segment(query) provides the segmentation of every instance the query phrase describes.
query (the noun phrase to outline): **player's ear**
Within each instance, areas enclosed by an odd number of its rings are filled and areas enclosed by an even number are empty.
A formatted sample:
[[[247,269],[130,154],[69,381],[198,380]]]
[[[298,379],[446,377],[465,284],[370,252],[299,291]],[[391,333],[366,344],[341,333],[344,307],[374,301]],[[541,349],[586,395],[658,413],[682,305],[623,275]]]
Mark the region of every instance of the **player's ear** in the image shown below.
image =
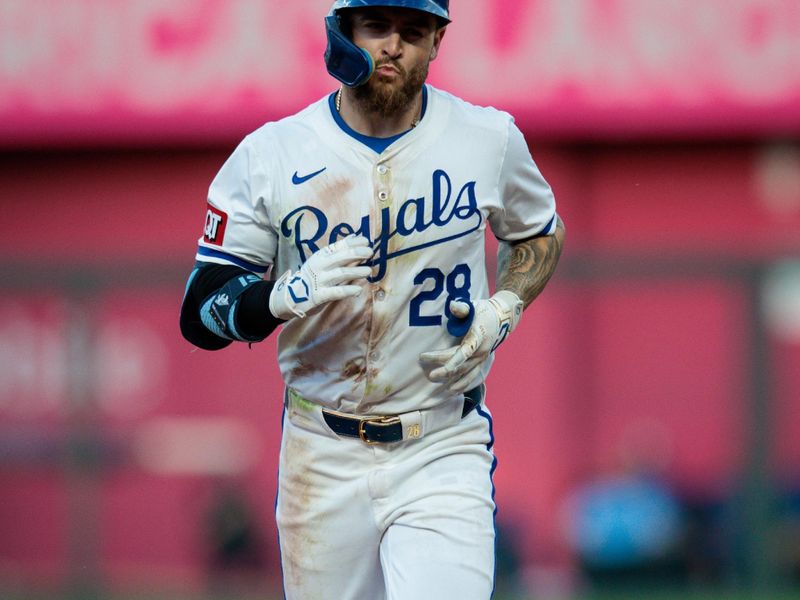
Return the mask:
[[[434,42],[430,57],[431,62],[437,57],[440,45],[443,38],[446,30],[446,26],[437,29],[434,36]]]

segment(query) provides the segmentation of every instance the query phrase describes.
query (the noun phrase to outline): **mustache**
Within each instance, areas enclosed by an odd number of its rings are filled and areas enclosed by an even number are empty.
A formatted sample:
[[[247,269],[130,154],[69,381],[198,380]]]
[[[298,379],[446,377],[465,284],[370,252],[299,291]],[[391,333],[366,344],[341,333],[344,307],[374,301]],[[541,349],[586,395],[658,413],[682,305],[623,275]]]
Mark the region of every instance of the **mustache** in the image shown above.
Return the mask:
[[[400,65],[400,63],[392,59],[386,59],[379,61],[375,62],[375,68],[376,70],[382,66],[389,65],[395,68],[401,75],[405,76],[406,72],[404,68]]]

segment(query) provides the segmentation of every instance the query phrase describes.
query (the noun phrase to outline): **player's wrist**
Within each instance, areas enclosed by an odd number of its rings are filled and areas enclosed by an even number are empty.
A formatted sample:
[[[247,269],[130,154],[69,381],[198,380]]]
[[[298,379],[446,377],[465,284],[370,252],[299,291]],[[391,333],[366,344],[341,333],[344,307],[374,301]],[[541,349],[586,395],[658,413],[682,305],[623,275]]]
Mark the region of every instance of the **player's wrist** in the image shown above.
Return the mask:
[[[501,330],[506,324],[508,333],[512,332],[517,326],[521,318],[524,304],[517,294],[509,290],[500,290],[490,297],[489,301],[497,312]]]
[[[294,273],[288,269],[275,283],[269,298],[269,304],[268,308],[273,316],[279,319],[288,320],[296,316],[305,317],[306,313],[296,305],[300,303],[294,300],[290,288],[291,283],[301,272]],[[307,293],[308,289],[307,285],[303,285],[303,292]],[[301,285],[304,283],[298,280],[294,285]]]

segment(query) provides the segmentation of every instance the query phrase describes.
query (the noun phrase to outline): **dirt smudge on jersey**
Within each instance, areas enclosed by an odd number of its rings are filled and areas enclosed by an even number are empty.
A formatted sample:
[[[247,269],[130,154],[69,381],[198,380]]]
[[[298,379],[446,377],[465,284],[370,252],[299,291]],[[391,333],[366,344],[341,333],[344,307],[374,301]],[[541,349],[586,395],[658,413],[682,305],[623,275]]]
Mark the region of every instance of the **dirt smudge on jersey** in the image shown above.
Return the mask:
[[[365,396],[370,396],[375,392],[378,387],[376,380],[379,376],[380,372],[378,368],[373,367],[366,370],[367,379],[367,383],[365,387]]]
[[[305,352],[315,350],[321,346],[333,345],[331,352],[339,353],[339,341],[344,337],[355,336],[360,327],[359,318],[362,312],[370,308],[362,306],[362,298],[367,299],[369,295],[369,283],[354,280],[353,285],[361,285],[364,289],[359,297],[336,300],[324,304],[309,314],[309,318],[305,319],[305,323],[296,324],[293,328],[291,338],[284,334],[284,341]]]
[[[357,324],[354,314],[358,315],[357,308],[358,298],[346,298],[324,304],[315,316],[313,327],[318,331],[327,330],[331,328],[341,329],[345,326],[351,326],[355,328]],[[365,286],[362,294],[366,297],[368,283],[360,281],[354,281],[352,284]]]
[[[361,214],[361,207],[348,196],[353,189],[355,184],[347,178],[332,178],[330,179],[321,179],[319,183],[314,186],[315,197],[310,203],[325,210],[330,223],[348,222],[357,227]]]
[[[352,380],[357,383],[363,382],[367,374],[366,364],[363,358],[358,358],[348,361],[345,365],[342,371],[342,377],[346,380]]]
[[[357,340],[361,330],[359,304],[357,299],[344,299],[326,304],[306,319],[307,323],[294,323],[291,330],[284,329],[281,340],[282,345],[287,348],[291,348],[292,366],[287,374],[288,380],[294,382],[301,378],[308,378],[320,373],[338,373],[342,363],[340,340],[344,338],[352,338]],[[355,371],[352,365],[347,372]],[[362,295],[368,295],[365,290]]]
[[[364,296],[364,303],[362,317],[365,323],[362,329],[362,341],[365,345],[369,346],[372,337],[371,334],[374,309],[374,286],[371,285],[363,292]]]
[[[331,371],[327,368],[317,364],[310,364],[299,358],[296,362],[296,366],[289,371],[288,377],[292,380],[310,376],[316,373]]]

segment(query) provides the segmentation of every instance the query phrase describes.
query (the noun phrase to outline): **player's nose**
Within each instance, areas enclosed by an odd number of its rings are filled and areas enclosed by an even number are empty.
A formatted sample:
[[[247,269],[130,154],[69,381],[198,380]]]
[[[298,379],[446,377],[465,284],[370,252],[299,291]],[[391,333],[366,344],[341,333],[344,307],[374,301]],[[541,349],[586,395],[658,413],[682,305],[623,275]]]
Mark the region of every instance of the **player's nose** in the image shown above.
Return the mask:
[[[398,30],[392,30],[384,39],[383,49],[384,54],[392,58],[398,58],[402,53],[402,46],[403,42],[402,37]]]

